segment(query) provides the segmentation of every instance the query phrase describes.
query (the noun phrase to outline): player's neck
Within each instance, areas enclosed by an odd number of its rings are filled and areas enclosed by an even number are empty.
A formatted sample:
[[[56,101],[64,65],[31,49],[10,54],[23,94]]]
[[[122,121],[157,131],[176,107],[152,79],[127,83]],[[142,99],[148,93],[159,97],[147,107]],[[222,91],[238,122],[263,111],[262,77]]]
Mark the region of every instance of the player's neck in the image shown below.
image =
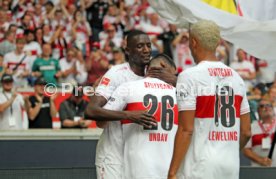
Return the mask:
[[[218,61],[218,60],[213,52],[203,52],[205,53],[201,53],[197,54],[197,58],[196,58],[198,63],[202,61]]]
[[[145,68],[141,66],[139,66],[133,63],[129,63],[131,69],[136,75],[140,76],[144,76],[145,75],[144,70]]]

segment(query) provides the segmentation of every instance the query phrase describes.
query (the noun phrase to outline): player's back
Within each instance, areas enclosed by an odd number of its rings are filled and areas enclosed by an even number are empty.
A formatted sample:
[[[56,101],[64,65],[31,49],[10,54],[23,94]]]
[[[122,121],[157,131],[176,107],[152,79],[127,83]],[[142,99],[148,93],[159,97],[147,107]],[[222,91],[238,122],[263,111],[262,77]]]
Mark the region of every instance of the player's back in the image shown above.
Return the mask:
[[[207,178],[211,179],[216,178],[238,178],[239,170],[239,145],[240,123],[240,115],[249,112],[248,106],[244,103],[248,100],[243,100],[246,96],[246,89],[244,83],[238,74],[232,69],[220,62],[203,61],[196,66],[180,74],[178,78],[185,79],[181,85],[181,80],[179,80],[178,87],[178,95],[183,96],[183,103],[179,104],[179,110],[195,110],[194,132],[190,146],[185,159],[184,170],[185,178]],[[187,82],[191,88],[186,89]]]
[[[150,128],[146,128],[140,125],[133,123],[128,120],[121,121],[123,130],[124,148],[124,168],[125,178],[138,179],[142,178],[145,179],[159,179],[166,178],[173,151],[174,139],[177,127],[178,114],[176,100],[176,91],[174,87],[156,78],[147,78],[126,84],[128,91],[128,93],[125,110],[133,111],[140,110],[147,110],[149,114],[152,114],[158,122],[158,126]]]

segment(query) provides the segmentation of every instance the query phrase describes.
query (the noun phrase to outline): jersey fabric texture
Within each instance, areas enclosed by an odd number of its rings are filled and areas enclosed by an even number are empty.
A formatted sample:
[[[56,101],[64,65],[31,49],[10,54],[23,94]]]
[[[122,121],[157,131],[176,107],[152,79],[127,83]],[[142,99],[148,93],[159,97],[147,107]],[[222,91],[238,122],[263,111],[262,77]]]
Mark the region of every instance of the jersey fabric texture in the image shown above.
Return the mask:
[[[122,130],[120,121],[109,121],[107,126],[104,130],[98,142],[96,153],[96,165],[106,164],[115,165],[122,165],[123,161],[122,159],[123,155],[123,151]],[[96,95],[100,95],[104,97],[109,100],[112,94],[118,86],[126,82],[139,80],[144,77],[137,76],[131,69],[128,62],[120,65],[113,66],[102,78],[99,85],[96,90]]]
[[[176,101],[176,91],[174,87],[156,78],[147,78],[137,81],[125,83],[116,89],[106,106],[106,109],[135,111],[146,110],[155,117],[158,122],[158,125],[151,128],[146,128],[131,121],[126,119],[121,121],[123,130],[124,150],[124,178],[139,179],[158,179],[167,178],[169,167],[173,152],[174,140],[178,122],[178,113]]]
[[[239,147],[240,125],[240,115],[245,114],[249,112],[249,107],[246,95],[246,87],[243,81],[240,77],[237,72],[220,62],[202,61],[196,66],[186,70],[179,75],[177,83],[177,99],[179,111],[188,110],[195,110],[194,130],[190,146],[183,161],[178,174],[178,178],[183,179],[216,179],[220,178],[229,179],[239,179]]]

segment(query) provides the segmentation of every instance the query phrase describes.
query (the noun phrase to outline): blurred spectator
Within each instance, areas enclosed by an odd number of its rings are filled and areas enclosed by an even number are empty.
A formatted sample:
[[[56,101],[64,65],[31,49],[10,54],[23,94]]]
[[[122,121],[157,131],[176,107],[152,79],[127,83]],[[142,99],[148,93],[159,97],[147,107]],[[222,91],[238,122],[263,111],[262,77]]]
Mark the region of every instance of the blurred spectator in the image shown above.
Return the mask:
[[[60,5],[56,5],[51,11],[48,15],[48,20],[50,21],[50,25],[53,30],[56,30],[58,26],[60,26],[65,27],[66,26],[66,22],[64,17],[65,17],[62,10],[59,8],[61,8]]]
[[[7,14],[5,10],[0,7],[0,42],[4,39],[4,35],[8,28],[9,27],[9,23],[7,21]]]
[[[268,85],[268,86],[272,85],[272,84],[274,80],[274,75],[270,75],[274,73],[274,71],[273,70],[269,68],[268,62],[265,60],[260,59],[256,59],[257,67],[257,78],[258,82],[264,83]]]
[[[60,119],[62,123],[62,127],[65,128],[86,128],[90,125],[92,121],[90,120],[84,119],[84,112],[86,107],[88,103],[82,98],[83,96],[83,89],[78,87],[74,87],[70,98],[61,103],[59,111],[60,117]]]
[[[66,3],[65,5],[64,2],[62,2],[61,7],[61,8],[63,12],[66,17],[66,18],[68,21],[72,21],[75,13],[77,9],[76,5],[73,3],[69,3],[67,6],[69,8],[66,8]],[[84,0],[81,0],[82,4],[84,3]]]
[[[156,38],[156,37],[164,32],[161,26],[160,25],[159,17],[157,13],[150,13],[149,16],[149,22],[145,21],[142,21],[139,28],[140,29],[148,34],[151,40]],[[158,54],[158,53],[163,51],[162,50],[160,47],[164,46],[163,45],[161,40],[156,40],[158,41],[152,41],[153,44],[152,49],[152,56],[154,56]]]
[[[125,58],[124,53],[123,53],[121,48],[114,47],[112,50],[113,54],[113,59],[110,61],[109,62],[110,66],[109,64],[109,68],[110,68],[115,65],[121,64],[125,62]]]
[[[60,68],[58,60],[51,58],[52,49],[50,44],[44,44],[42,47],[42,56],[41,58],[37,58],[34,63],[32,69],[34,78],[35,77],[43,77],[46,81],[47,83],[51,83],[55,85],[57,85],[57,79],[61,77],[62,73],[60,70]]]
[[[4,55],[0,54],[0,79],[5,72],[6,70],[6,67],[3,63],[3,56]]]
[[[163,47],[161,51],[173,59],[172,44],[173,40],[175,39],[178,34],[176,25],[172,24],[169,24],[169,31],[167,32],[165,32],[157,36],[157,38],[163,42]],[[157,39],[152,40],[154,41]],[[159,48],[161,48],[160,46]]]
[[[101,40],[99,38],[99,34],[102,30],[103,32],[103,19],[108,9],[108,3],[107,3],[103,0],[97,0],[95,1],[88,1],[88,3],[86,5],[86,9],[87,19],[92,29],[93,39],[92,37],[93,42]]]
[[[25,33],[25,35],[27,43],[24,47],[24,51],[28,56],[29,60],[31,61],[31,65],[30,65],[32,68],[33,63],[37,57],[40,57],[42,53],[41,47],[39,43],[37,41],[36,43],[35,35],[34,31],[26,30]]]
[[[4,56],[4,62],[3,62],[7,67],[6,73],[13,75],[14,81],[14,85],[17,87],[26,87],[28,84],[28,78],[30,74],[32,62],[29,58],[24,52],[23,50],[26,43],[26,42],[25,38],[18,38],[16,41],[16,47],[15,51],[8,53]]]
[[[54,5],[51,1],[47,1],[44,5],[46,12],[47,17],[52,11],[54,7]]]
[[[117,33],[118,35],[119,33],[119,37],[122,37],[125,22],[124,21],[124,15],[122,14],[122,10],[118,8],[115,4],[110,4],[108,8],[107,14],[104,17],[103,21],[103,25],[109,24],[113,24],[115,26]]]
[[[46,20],[45,18],[45,14],[43,14],[43,8],[41,4],[37,3],[35,3],[34,8],[34,12],[33,19],[35,27],[41,27],[45,21]]]
[[[270,101],[272,104],[274,108],[274,112],[276,112],[276,86],[271,86],[268,91],[268,95],[267,95],[270,100]]]
[[[238,49],[237,52],[238,61],[235,61],[230,64],[230,67],[237,71],[244,81],[247,87],[247,92],[253,85],[253,81],[256,77],[256,73],[254,65],[250,62],[245,60],[246,58],[245,53],[242,49]]]
[[[14,33],[16,36],[13,37],[16,39],[16,37],[22,37],[24,33],[25,32],[21,29],[17,27],[19,26],[15,24],[10,24],[9,29],[8,27],[8,31]]]
[[[23,97],[19,94],[13,88],[13,79],[12,75],[4,74],[1,79],[1,80],[3,91],[0,92],[0,130],[6,130],[23,129],[23,124],[24,118],[23,120],[22,110],[25,109],[25,105]]]
[[[64,57],[66,53],[67,47],[68,49],[70,45],[69,38],[64,35],[65,31],[63,26],[58,26],[56,30],[53,35],[49,41],[53,48],[52,57],[59,60],[59,59]]]
[[[43,41],[46,43],[53,43],[50,41],[53,35],[53,32],[52,32],[49,24],[43,24],[42,28],[43,36]]]
[[[222,39],[221,38],[220,43],[216,50],[216,56],[218,59],[219,60],[224,63],[224,64],[229,65],[229,54],[230,48],[228,44],[229,43],[224,40]]]
[[[7,31],[5,34],[5,36],[2,42],[0,42],[0,54],[4,55],[15,50],[16,49],[15,40],[15,36],[16,34],[10,31]]]
[[[252,135],[250,140],[248,142],[243,151],[243,152],[251,161],[251,165],[256,167],[257,166],[276,166],[276,156],[275,151],[272,158],[272,160],[268,158],[268,154],[270,150],[274,132],[275,131],[276,123],[275,116],[271,102],[267,98],[266,100],[265,98],[260,101],[258,109],[258,113],[260,118],[258,121],[254,121],[251,126],[251,131]]]
[[[93,50],[90,56],[87,60],[86,68],[87,68],[88,75],[87,84],[89,85],[93,85],[97,79],[101,76],[105,74],[105,73],[108,69],[109,63],[106,57],[103,52],[99,49],[99,45],[96,41],[93,45]]]
[[[250,108],[250,112],[251,122],[252,122],[259,119],[258,114],[257,112],[260,99],[266,94],[267,90],[266,84],[260,83],[255,86],[249,91],[247,96]]]
[[[42,28],[37,28],[35,31],[35,37],[36,41],[40,44],[41,47],[45,42],[43,38],[43,32]]]
[[[92,35],[91,30],[89,24],[85,18],[80,10],[76,10],[74,16],[72,23],[72,32],[75,43],[74,43],[76,47],[81,50],[84,56],[88,56],[90,51],[89,37]]]
[[[112,59],[112,49],[115,47],[120,48],[122,44],[122,38],[116,36],[116,29],[114,25],[112,24],[107,24],[105,30],[106,35],[107,33],[107,37],[105,39],[101,40],[100,45],[101,49],[103,49],[103,51],[107,53],[109,61],[110,60]]]
[[[30,96],[28,99],[28,103],[29,103],[28,107],[29,127],[30,128],[52,128],[52,118],[56,116],[57,111],[54,102],[56,95],[53,95],[50,97],[44,95],[44,88],[47,83],[43,78],[39,78],[35,80],[34,89],[34,95]]]
[[[86,82],[87,78],[87,74],[85,64],[81,51],[77,51],[73,48],[69,48],[68,50],[67,48],[67,53],[66,57],[60,60],[59,62],[61,69],[62,73],[62,77],[60,81],[62,83],[70,83],[74,85],[79,84],[83,84]]]
[[[189,68],[195,65],[194,61],[189,48],[189,35],[187,32],[183,31],[176,36],[172,42],[173,49],[173,53],[174,59],[177,69],[178,72],[180,73],[180,72]]]
[[[21,24],[20,28],[24,30],[24,31],[27,30],[35,30],[35,25],[33,21],[32,20],[32,16],[26,13],[25,13],[23,17],[22,16]]]

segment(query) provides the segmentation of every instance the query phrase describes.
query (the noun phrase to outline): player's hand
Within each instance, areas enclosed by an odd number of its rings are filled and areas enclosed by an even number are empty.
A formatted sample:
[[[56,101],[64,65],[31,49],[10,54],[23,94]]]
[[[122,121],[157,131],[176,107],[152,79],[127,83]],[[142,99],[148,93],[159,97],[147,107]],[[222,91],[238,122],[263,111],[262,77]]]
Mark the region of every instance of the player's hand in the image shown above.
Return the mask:
[[[265,157],[260,160],[260,165],[268,167],[272,165],[272,160],[267,157]]]
[[[170,71],[167,68],[163,67],[151,67],[148,72],[147,75],[147,76],[160,79],[171,85],[176,86],[177,77]]]
[[[157,122],[153,116],[151,115],[146,111],[125,111],[127,115],[127,119],[128,119],[134,122],[135,123],[136,123],[148,128],[152,128],[152,126],[157,126]]]

